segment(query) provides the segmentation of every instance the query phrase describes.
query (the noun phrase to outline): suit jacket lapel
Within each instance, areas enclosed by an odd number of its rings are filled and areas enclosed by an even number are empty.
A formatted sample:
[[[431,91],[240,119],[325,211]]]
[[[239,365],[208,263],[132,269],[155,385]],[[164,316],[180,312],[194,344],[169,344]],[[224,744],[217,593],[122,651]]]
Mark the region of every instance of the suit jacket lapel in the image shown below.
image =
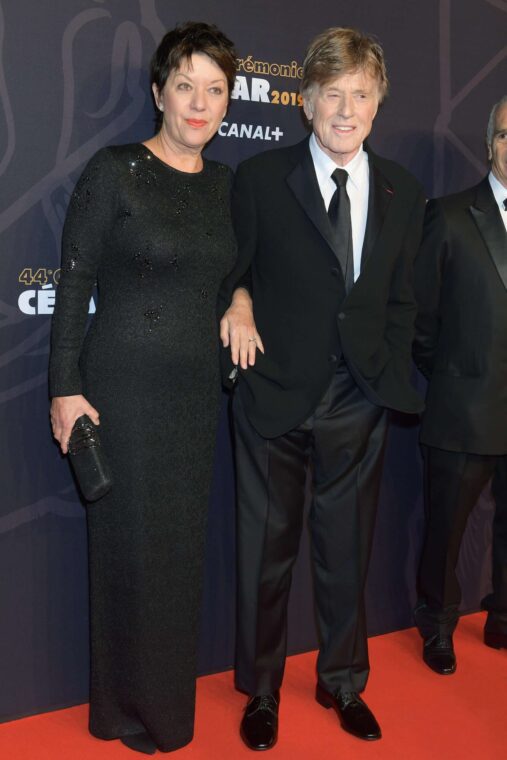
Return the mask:
[[[470,211],[494,263],[504,286],[507,288],[507,233],[500,215],[499,210],[487,177],[478,186],[474,205],[470,206]]]
[[[335,254],[333,235],[332,230],[320,190],[307,139],[303,143],[301,159],[287,176],[286,181],[297,199],[306,213]]]
[[[390,203],[394,194],[393,188],[375,164],[375,156],[371,150],[367,149],[369,160],[369,189],[368,212],[364,239],[361,257],[361,271],[362,271],[366,261],[373,250],[383,224]]]
[[[287,183],[304,210],[328,244],[332,251],[336,255],[332,230],[322,197],[307,139],[301,145],[302,150],[300,159],[287,176]],[[381,229],[394,192],[392,186],[375,164],[375,155],[370,149],[366,148],[369,158],[369,170],[370,174],[369,189],[368,214],[361,257],[361,270],[373,250]]]

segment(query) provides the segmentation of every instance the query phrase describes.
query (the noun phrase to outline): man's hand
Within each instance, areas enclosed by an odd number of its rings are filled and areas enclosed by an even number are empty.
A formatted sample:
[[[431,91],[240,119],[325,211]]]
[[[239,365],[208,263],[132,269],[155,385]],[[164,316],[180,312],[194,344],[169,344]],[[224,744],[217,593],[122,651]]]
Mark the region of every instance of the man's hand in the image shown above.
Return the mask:
[[[81,395],[54,397],[52,400],[50,414],[53,433],[54,437],[59,443],[63,454],[67,454],[68,448],[68,442],[76,419],[85,414],[89,416],[92,422],[96,425],[100,424],[98,411],[90,405],[88,401]]]
[[[240,365],[243,370],[255,364],[256,349],[264,353],[264,347],[261,338],[256,329],[253,313],[252,301],[249,292],[244,288],[237,288],[234,293],[231,304],[221,320],[220,327],[220,336],[224,347],[230,346],[233,365]]]

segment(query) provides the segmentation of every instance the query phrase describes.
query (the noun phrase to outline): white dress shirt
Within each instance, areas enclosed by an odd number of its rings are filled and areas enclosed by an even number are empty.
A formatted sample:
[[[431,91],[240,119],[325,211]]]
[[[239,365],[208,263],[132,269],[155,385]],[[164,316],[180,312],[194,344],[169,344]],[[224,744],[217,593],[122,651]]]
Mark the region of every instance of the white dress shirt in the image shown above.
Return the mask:
[[[337,187],[331,176],[336,168],[343,168],[349,175],[346,188],[350,200],[354,269],[354,282],[360,275],[361,258],[368,212],[369,186],[369,167],[368,156],[362,146],[352,160],[342,167],[337,165],[319,146],[313,133],[310,138],[309,145],[316,173],[319,187],[327,211]]]
[[[506,230],[507,232],[507,211],[504,206],[504,202],[507,197],[507,190],[491,171],[488,178],[496,201],[499,207],[501,216]]]

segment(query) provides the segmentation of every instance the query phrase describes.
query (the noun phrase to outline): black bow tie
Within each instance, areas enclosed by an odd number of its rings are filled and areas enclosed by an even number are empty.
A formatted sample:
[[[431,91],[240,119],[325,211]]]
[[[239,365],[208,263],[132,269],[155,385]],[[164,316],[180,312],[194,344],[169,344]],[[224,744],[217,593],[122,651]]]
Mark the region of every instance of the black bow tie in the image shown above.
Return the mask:
[[[506,197],[503,201],[503,206],[506,211],[507,209],[507,199]]]

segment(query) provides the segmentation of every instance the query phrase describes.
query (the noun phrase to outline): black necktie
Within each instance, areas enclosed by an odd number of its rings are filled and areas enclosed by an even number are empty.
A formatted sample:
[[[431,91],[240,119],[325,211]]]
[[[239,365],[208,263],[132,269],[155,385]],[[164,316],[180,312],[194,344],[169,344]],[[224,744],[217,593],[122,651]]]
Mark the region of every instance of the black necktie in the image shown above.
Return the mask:
[[[503,205],[505,210],[507,210],[507,197],[505,200],[504,198]]]
[[[354,273],[350,203],[346,188],[348,173],[342,169],[336,169],[331,176],[337,187],[332,197],[328,210],[328,214],[335,238],[335,250],[342,269],[347,294],[354,284]]]

